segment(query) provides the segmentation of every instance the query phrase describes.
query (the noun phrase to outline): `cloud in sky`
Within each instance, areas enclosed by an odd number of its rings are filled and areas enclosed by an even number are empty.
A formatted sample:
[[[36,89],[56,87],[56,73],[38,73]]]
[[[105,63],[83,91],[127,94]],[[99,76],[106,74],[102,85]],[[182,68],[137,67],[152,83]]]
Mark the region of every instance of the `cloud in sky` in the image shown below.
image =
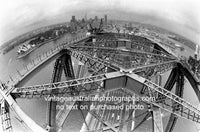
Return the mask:
[[[180,33],[185,33],[192,36],[193,41],[198,42],[200,41],[200,4],[199,0],[36,0],[32,1],[28,0],[7,0],[5,1],[1,1],[0,6],[0,27],[2,40],[0,42],[4,42],[11,36],[15,36],[24,27],[30,25],[39,21],[43,21],[48,18],[49,19],[54,17],[63,16],[63,21],[69,20],[71,15],[74,13],[82,14],[83,17],[86,14],[91,15],[107,13],[111,12],[109,17],[115,16],[117,18],[121,17],[128,19],[133,19],[140,15],[143,17],[143,21],[150,21],[160,26],[165,26],[167,25],[173,29],[177,27]],[[116,16],[115,12],[119,13]],[[7,34],[4,33],[7,32]]]

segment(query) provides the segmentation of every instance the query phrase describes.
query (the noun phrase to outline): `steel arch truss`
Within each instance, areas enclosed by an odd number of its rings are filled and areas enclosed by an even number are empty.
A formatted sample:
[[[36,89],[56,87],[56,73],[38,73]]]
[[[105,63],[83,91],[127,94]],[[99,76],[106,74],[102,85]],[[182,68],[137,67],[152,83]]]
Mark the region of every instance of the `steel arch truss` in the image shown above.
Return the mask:
[[[54,75],[52,79],[52,83],[27,87],[20,87],[10,91],[12,96],[19,97],[41,97],[48,97],[53,94],[55,96],[65,95],[74,96],[79,96],[81,95],[86,96],[94,94],[94,95],[106,92],[106,91],[120,89],[127,93],[138,96],[153,97],[157,99],[151,102],[147,101],[144,103],[150,104],[155,107],[158,107],[171,113],[172,113],[165,132],[171,132],[175,125],[178,116],[195,122],[200,123],[200,111],[182,98],[183,94],[184,76],[187,77],[199,99],[200,99],[200,93],[197,84],[193,78],[191,80],[191,75],[179,62],[175,57],[159,49],[157,45],[144,38],[134,36],[119,34],[113,34],[111,35],[93,36],[92,39],[96,39],[96,41],[90,42],[81,42],[67,46],[63,46],[68,57],[72,56],[84,64],[94,72],[91,76],[75,79],[71,62],[61,63],[67,59],[63,58],[57,61],[54,69]],[[165,72],[172,69],[171,73],[164,88],[155,84],[147,79],[157,74]],[[127,86],[136,82],[138,83],[143,87],[137,89],[141,92],[137,92],[129,86]],[[71,79],[63,82],[59,82],[61,77],[61,71],[64,70],[66,77],[71,77]],[[115,131],[117,126],[113,126],[101,120],[105,125],[103,129],[106,130],[110,129]],[[176,82],[176,87],[175,94],[170,92]],[[96,113],[92,113],[96,119],[100,117]],[[109,69],[116,72],[111,72],[107,73]],[[56,117],[59,117],[63,114],[61,114]],[[113,84],[112,80],[115,80]]]
[[[174,61],[177,60],[173,57],[170,57],[158,54],[156,54],[148,52],[136,51],[138,50],[124,51],[123,49],[119,49],[106,47],[85,46],[71,46],[73,49],[82,54],[86,54],[94,58],[99,58],[103,60],[108,63],[115,65],[118,67],[125,69],[131,69],[143,66],[146,66],[154,64],[166,62],[170,61]]]
[[[61,82],[49,84],[34,86],[31,87],[17,88],[16,92],[20,94],[25,94],[28,92],[32,94],[36,91],[39,92],[45,91],[43,90],[49,91],[53,89],[65,89],[70,90],[70,87],[86,85],[86,84],[90,85],[94,85],[92,84],[98,82],[103,82],[105,83],[101,84],[103,90],[107,90],[109,89],[106,85],[108,80],[112,79],[117,78],[123,77],[122,78],[127,77],[131,79],[135,80],[140,83],[145,87],[146,87],[146,91],[145,89],[142,94],[140,93],[136,93],[140,96],[155,97],[157,98],[155,102],[146,102],[153,104],[153,105],[165,110],[176,115],[199,123],[200,121],[200,111],[192,105],[180,97],[165,89],[160,86],[159,86],[144,78],[140,77],[134,73],[130,74],[126,73],[114,72],[115,73],[111,73],[103,74],[99,75],[81,79],[76,79],[64,82]],[[79,87],[80,92],[86,92],[87,94],[87,90],[86,90],[81,87]],[[132,90],[128,89],[124,89],[126,90],[133,94],[135,94]],[[166,99],[165,100],[161,100],[157,97],[161,96]],[[90,92],[94,89],[96,91],[97,88],[93,87],[95,88],[91,89]]]

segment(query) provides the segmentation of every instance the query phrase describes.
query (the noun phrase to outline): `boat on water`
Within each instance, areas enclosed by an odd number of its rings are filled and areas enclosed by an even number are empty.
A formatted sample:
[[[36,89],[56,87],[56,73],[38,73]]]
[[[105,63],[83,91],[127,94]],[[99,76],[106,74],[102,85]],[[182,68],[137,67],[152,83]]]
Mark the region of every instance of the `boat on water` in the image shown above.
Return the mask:
[[[35,44],[31,45],[32,44],[23,44],[19,46],[17,50],[17,58],[20,59],[18,58],[23,58],[24,57],[30,53],[35,49],[37,48]]]
[[[18,59],[22,58],[26,56],[36,49],[44,44],[49,42],[52,41],[53,41],[61,37],[62,36],[58,36],[54,38],[47,39],[45,40],[42,36],[39,40],[37,39],[38,40],[35,39],[31,41],[27,44],[28,43],[24,43],[18,46],[17,53],[17,59]]]

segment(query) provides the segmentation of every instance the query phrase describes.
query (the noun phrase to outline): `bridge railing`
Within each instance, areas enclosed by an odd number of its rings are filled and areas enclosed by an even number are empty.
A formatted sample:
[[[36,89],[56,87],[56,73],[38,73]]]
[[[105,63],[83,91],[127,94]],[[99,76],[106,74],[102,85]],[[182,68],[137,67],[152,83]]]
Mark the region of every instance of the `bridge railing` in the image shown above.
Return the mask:
[[[20,70],[16,70],[16,73],[13,75],[9,75],[9,79],[10,78],[7,85],[10,87],[12,87],[16,85],[21,81],[29,74],[39,66],[55,55],[60,51],[63,49],[68,48],[66,47],[70,44],[72,44],[81,40],[85,38],[87,38],[88,37],[84,34],[77,36],[66,42],[61,43],[57,45],[53,48],[39,55],[38,55],[30,61],[31,62],[26,65],[23,65],[23,68]]]

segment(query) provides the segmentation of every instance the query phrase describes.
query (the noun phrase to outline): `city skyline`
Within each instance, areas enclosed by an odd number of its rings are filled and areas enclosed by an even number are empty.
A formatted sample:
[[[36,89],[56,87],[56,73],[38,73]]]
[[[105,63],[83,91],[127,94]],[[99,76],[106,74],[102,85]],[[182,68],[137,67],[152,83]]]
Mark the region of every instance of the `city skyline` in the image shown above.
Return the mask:
[[[110,19],[119,19],[133,21],[143,22],[156,25],[160,27],[166,28],[177,33],[186,37],[199,44],[200,28],[199,22],[200,23],[198,0],[191,0],[193,1],[185,0],[181,1],[163,0],[162,2],[157,0],[145,1],[146,0],[138,1],[139,0],[132,1],[128,0],[125,2],[118,0],[101,1],[99,0],[92,2],[91,0],[83,1],[77,0],[73,1],[65,0],[54,1],[56,0],[44,1],[46,0],[40,1],[39,0],[33,1],[18,0],[15,2],[9,0],[2,2],[1,7],[1,14],[0,12],[1,25],[0,42],[1,44],[17,36],[26,32],[27,29],[32,30],[38,28],[47,24],[54,24],[60,22],[69,21],[72,15],[76,15],[78,19],[80,17],[85,17],[86,13],[88,18],[96,16],[103,17],[104,14],[108,14]],[[8,34],[4,34],[5,31]]]

